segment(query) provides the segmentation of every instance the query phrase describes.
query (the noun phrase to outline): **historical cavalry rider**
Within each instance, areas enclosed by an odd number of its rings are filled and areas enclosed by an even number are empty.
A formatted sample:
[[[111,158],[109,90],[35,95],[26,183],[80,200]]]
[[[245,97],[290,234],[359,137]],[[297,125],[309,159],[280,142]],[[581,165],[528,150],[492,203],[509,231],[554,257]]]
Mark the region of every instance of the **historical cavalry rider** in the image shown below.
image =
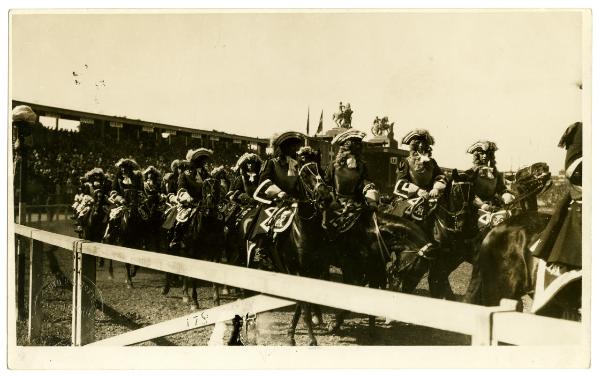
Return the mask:
[[[269,200],[281,203],[283,201],[290,199],[294,199],[301,200],[300,195],[298,175],[299,164],[297,160],[297,154],[304,141],[305,136],[299,132],[290,131],[274,136],[271,141],[271,146],[273,150],[273,156],[265,161],[262,166],[259,176],[259,186],[255,195],[256,197],[263,198],[263,202]],[[265,205],[261,207],[254,219],[250,234],[250,240],[255,243],[254,254],[254,261],[258,262],[264,259],[264,248],[265,244],[264,239],[265,233],[259,223],[264,214]]]
[[[548,224],[542,233],[539,241],[533,249],[533,255],[541,260],[538,267],[534,299],[532,306],[532,312],[538,312],[542,313],[554,295],[563,294],[570,306],[566,309],[579,308],[581,304],[582,234],[582,180],[583,176],[582,135],[582,122],[577,122],[568,127],[559,143],[559,147],[566,147],[565,170],[565,176],[567,180],[568,190],[558,204]]]
[[[325,182],[333,187],[335,191],[336,201],[333,208],[337,207],[332,219],[324,219],[325,227],[333,231],[342,232],[348,230],[358,220],[368,207],[376,209],[379,202],[379,194],[374,185],[369,179],[366,163],[361,159],[362,147],[362,140],[367,135],[363,132],[354,129],[350,129],[339,134],[332,140],[332,144],[339,146],[337,154],[335,158],[328,167],[325,174]]]
[[[173,238],[169,246],[170,249],[185,246],[180,244],[181,239],[189,218],[192,214],[192,210],[202,200],[202,183],[211,176],[205,167],[208,160],[213,153],[212,150],[204,148],[200,148],[195,150],[189,150],[185,158],[189,164],[189,170],[184,162],[180,162],[178,167],[181,169],[178,179],[178,188],[177,195],[169,197],[170,202],[177,205],[177,210],[176,221],[173,230]]]
[[[89,212],[93,203],[97,204],[102,211],[109,206],[108,198],[109,192],[110,194],[111,183],[101,168],[93,168],[80,178],[81,183],[80,192],[75,198],[74,208],[76,223],[77,221],[77,232],[82,232],[82,221]],[[100,201],[99,204],[95,202]]]
[[[511,203],[515,198],[513,194],[505,186],[503,174],[496,169],[495,153],[498,149],[494,142],[482,140],[484,141],[477,141],[468,148],[467,153],[473,154],[473,167],[467,170],[466,173],[474,177],[474,187],[475,195],[473,203],[478,209],[489,212],[493,211],[494,207],[497,207]]]
[[[244,204],[250,203],[252,201],[252,197],[258,186],[260,169],[262,162],[259,156],[253,153],[244,153],[237,161],[233,169],[236,175],[227,195],[230,200]]]
[[[110,243],[113,242],[119,225],[118,224],[120,219],[123,214],[123,205],[127,204],[132,206],[134,210],[139,210],[142,218],[144,215],[138,206],[143,198],[143,178],[139,166],[135,160],[131,159],[122,158],[114,165],[118,170],[115,179],[112,183],[112,189],[109,200],[115,207],[110,211],[109,218],[109,222],[104,239]]]
[[[177,185],[179,174],[179,170],[180,160],[176,159],[172,161],[170,166],[171,172],[165,174],[163,178],[163,191],[165,195],[173,194],[177,194]]]

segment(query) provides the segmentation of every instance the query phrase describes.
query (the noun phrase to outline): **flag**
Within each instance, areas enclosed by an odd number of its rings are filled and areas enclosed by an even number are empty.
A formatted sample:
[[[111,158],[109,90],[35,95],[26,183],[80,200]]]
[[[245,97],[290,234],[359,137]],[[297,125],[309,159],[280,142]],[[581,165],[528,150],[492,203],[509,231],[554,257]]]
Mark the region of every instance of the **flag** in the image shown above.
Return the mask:
[[[310,113],[310,109],[308,108],[307,120],[306,129],[306,134],[308,137],[309,133],[309,121]]]
[[[316,134],[320,134],[318,133],[322,132],[323,128],[323,110],[322,110],[318,126]]]

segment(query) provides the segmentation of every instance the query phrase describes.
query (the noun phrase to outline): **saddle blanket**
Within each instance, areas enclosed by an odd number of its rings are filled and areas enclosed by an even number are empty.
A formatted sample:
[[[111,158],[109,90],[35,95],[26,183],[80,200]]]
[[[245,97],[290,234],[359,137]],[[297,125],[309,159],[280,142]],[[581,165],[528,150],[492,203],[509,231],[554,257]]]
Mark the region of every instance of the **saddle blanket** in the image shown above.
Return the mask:
[[[324,228],[337,233],[343,233],[351,229],[359,220],[364,210],[365,206],[354,201],[348,200],[340,203],[340,207],[327,212],[326,217],[323,222]]]

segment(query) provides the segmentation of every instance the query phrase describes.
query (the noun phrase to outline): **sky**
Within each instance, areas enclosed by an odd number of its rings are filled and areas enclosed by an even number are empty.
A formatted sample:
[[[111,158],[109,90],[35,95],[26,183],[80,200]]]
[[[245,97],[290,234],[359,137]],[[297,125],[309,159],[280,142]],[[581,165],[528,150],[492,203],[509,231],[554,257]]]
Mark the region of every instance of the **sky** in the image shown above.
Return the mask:
[[[374,117],[388,116],[394,127],[397,140],[414,128],[425,128],[435,137],[434,156],[441,166],[466,169],[472,161],[465,149],[479,139],[495,140],[500,150],[495,155],[500,170],[512,169],[545,160],[555,173],[564,166],[564,151],[556,146],[567,125],[582,120],[582,91],[578,86],[582,81],[582,15],[578,12],[503,11],[499,12],[408,12],[190,13],[113,14],[12,14],[10,40],[12,98],[35,103],[201,129],[212,129],[251,136],[267,137],[285,130],[305,131],[307,113],[310,108],[311,134],[315,133],[321,109],[324,113],[324,130],[334,127],[332,117],[340,101],[353,105],[353,127],[369,132]]]

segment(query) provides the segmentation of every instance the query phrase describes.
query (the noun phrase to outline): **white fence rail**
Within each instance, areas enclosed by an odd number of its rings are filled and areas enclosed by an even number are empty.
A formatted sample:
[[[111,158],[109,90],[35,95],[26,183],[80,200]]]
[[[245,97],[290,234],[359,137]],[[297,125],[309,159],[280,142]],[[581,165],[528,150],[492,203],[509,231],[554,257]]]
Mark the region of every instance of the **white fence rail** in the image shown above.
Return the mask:
[[[90,316],[81,316],[81,312],[94,303],[87,302],[81,283],[86,279],[95,279],[95,256],[199,279],[242,288],[262,293],[262,295],[246,300],[238,304],[209,309],[208,318],[198,325],[206,325],[229,319],[242,307],[255,312],[259,312],[289,305],[295,301],[304,301],[317,304],[453,332],[471,335],[473,345],[490,345],[502,342],[513,344],[538,344],[551,345],[582,344],[583,336],[581,323],[542,317],[515,312],[516,302],[507,300],[499,307],[487,307],[349,285],[327,281],[244,268],[104,244],[90,243],[74,238],[15,224],[14,233],[34,241],[74,250],[74,282],[73,345],[83,345],[94,342],[93,325],[84,321]],[[95,343],[127,345],[186,330],[190,327],[181,325],[186,316]],[[32,260],[40,260],[33,254],[42,249],[31,247]],[[39,269],[32,264],[31,268],[39,276]],[[30,317],[30,327],[38,322]],[[37,328],[32,333],[40,333]]]

